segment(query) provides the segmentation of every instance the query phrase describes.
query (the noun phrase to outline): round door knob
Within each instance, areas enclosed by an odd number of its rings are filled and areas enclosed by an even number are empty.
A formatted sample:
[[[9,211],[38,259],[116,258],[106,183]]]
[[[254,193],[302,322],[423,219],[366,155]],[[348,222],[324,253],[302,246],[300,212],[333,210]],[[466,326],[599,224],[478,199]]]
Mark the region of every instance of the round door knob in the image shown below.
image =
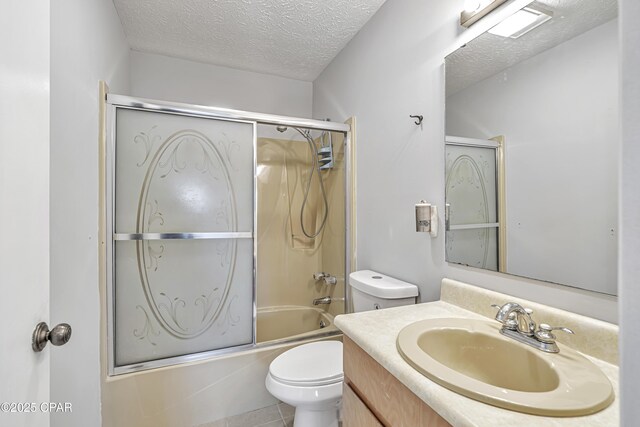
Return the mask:
[[[57,325],[50,331],[46,322],[40,322],[35,329],[32,336],[32,348],[34,352],[41,352],[46,346],[49,340],[53,345],[58,346],[66,344],[71,339],[72,330],[69,324],[63,323]]]

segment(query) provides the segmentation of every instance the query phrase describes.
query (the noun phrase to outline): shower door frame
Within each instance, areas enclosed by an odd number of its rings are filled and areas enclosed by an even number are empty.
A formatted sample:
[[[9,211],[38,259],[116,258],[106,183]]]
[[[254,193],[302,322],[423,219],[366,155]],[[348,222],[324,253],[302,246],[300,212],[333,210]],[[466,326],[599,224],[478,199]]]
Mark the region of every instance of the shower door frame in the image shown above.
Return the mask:
[[[350,307],[350,298],[348,286],[348,276],[351,271],[352,195],[351,161],[352,157],[352,133],[351,126],[347,124],[221,108],[155,100],[112,94],[107,94],[105,112],[106,142],[104,163],[105,185],[101,191],[105,191],[105,223],[100,225],[106,229],[105,259],[100,262],[105,262],[106,301],[107,375],[111,376],[214,358],[220,356],[299,341],[299,339],[284,339],[271,343],[257,343],[256,325],[257,315],[257,225],[258,205],[257,182],[257,124],[305,128],[304,129],[338,132],[344,134],[345,154],[344,188],[345,200],[345,233],[344,312],[348,314]],[[114,222],[116,117],[117,109],[135,110],[251,124],[253,125],[253,214],[253,284],[252,343],[120,366],[115,366],[114,305],[114,260],[113,256],[115,244]],[[340,330],[304,338],[307,340],[341,334]],[[171,233],[168,237],[189,238],[208,237],[203,232],[201,236],[176,236],[180,233]]]

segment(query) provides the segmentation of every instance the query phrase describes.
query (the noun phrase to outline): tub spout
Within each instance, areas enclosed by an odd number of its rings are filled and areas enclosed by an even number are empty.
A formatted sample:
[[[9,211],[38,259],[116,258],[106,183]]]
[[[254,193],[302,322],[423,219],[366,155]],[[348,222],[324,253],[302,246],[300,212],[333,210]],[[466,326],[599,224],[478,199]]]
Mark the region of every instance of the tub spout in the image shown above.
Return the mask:
[[[321,298],[315,299],[313,301],[313,305],[328,304],[332,303],[331,302],[331,298],[330,296],[326,296]]]

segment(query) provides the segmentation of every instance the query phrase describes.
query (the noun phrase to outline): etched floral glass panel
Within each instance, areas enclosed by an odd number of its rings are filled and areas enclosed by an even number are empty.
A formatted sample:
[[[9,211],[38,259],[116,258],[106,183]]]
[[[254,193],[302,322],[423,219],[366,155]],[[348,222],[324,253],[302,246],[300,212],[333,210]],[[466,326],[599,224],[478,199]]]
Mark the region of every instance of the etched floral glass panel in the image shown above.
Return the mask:
[[[446,260],[450,262],[494,270],[498,270],[497,217],[497,183],[496,150],[491,148],[451,145],[446,145],[446,199],[448,206],[448,229],[446,235]]]
[[[180,232],[251,231],[253,226],[253,124],[124,109],[117,109],[116,152],[115,233],[149,232]]]
[[[498,244],[497,227],[491,227],[489,228],[483,228],[452,230],[447,231],[446,238],[447,261],[458,263],[478,268],[483,268],[495,271],[498,269]]]
[[[115,306],[115,365],[119,366],[252,343],[253,286],[252,282],[253,245],[251,239],[213,239],[209,240],[130,241],[116,242],[115,253],[116,279]]]
[[[254,124],[118,108],[116,114],[113,275],[114,341],[115,367],[248,344],[253,343],[253,276]],[[157,233],[208,233],[204,239],[166,239]],[[125,240],[135,235],[135,240]]]

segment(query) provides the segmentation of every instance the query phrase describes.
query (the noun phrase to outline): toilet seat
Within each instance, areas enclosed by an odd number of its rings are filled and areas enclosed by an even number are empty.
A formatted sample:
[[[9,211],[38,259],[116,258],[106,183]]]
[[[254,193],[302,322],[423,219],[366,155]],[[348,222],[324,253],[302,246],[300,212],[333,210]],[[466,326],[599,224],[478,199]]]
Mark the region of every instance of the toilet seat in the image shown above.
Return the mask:
[[[300,387],[315,387],[339,383],[343,381],[344,376],[342,362],[342,343],[338,341],[324,341],[306,344],[296,347],[278,356],[271,364],[269,368],[269,373],[272,379],[282,384]]]

